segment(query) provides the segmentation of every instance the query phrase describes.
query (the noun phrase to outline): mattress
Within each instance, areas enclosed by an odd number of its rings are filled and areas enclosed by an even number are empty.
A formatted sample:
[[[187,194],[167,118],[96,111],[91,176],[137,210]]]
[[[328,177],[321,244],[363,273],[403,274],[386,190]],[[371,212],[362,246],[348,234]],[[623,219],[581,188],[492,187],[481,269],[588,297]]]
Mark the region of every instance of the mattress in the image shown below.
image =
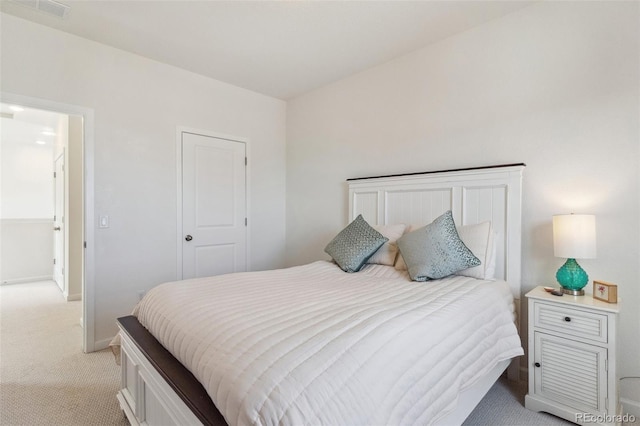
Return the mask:
[[[322,424],[342,425],[401,424],[429,424],[453,410],[459,392],[470,386],[501,361],[523,354],[513,317],[513,300],[508,285],[502,281],[486,281],[459,276],[423,283],[411,282],[406,273],[387,266],[369,265],[357,273],[347,274],[330,262],[320,261],[303,266],[271,271],[232,274],[163,284],[149,291],[136,308],[134,315],[202,384],[229,425]]]

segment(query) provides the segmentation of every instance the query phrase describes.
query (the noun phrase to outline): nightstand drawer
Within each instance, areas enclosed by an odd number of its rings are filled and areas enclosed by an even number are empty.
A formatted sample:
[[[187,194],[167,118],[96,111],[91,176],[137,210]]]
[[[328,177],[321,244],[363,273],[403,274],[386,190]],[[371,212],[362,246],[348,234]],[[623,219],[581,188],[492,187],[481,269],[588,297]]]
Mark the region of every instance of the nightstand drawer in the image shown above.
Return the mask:
[[[605,315],[573,309],[565,306],[547,304],[539,302],[534,302],[534,326],[552,331],[561,332],[565,334],[605,343],[608,341],[607,324],[607,316]]]

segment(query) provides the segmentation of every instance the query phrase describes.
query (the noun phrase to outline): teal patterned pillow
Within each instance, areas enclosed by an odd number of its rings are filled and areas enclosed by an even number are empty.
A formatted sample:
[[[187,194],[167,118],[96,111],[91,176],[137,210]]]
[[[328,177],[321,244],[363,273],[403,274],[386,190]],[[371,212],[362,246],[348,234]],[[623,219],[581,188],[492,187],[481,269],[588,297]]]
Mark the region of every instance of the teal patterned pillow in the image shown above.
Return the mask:
[[[452,216],[451,211],[447,211],[436,219],[429,225],[407,234],[400,238],[397,243],[408,269],[411,279],[415,281],[426,281],[432,279],[439,279],[453,274],[461,270],[480,265],[481,261],[468,249],[459,237]]]
[[[331,256],[342,270],[349,273],[359,271],[366,262],[388,239],[373,228],[363,219],[362,215],[358,215],[358,217],[339,233],[325,248],[325,252]]]

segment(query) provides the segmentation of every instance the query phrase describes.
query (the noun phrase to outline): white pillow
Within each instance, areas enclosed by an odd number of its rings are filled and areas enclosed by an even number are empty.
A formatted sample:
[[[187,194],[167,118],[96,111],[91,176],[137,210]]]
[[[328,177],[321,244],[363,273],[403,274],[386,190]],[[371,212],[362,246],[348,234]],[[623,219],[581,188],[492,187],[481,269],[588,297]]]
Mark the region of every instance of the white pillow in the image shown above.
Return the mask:
[[[395,262],[398,253],[397,240],[404,234],[406,226],[405,224],[397,224],[393,225],[381,225],[373,226],[373,228],[389,240],[381,246],[368,260],[367,263],[372,264],[377,264],[393,266]]]
[[[462,226],[457,228],[460,238],[464,243],[481,262],[482,265],[457,272],[456,275],[462,275],[482,279],[490,280],[495,278],[496,255],[495,234],[491,226],[491,222],[487,221],[478,224]],[[398,270],[407,270],[407,267],[401,254],[400,253],[394,267]],[[404,233],[411,232],[412,229],[417,229],[421,227],[420,225],[408,225]]]
[[[489,249],[490,255],[485,268],[485,279],[490,280],[494,280],[495,278],[496,265],[497,253],[497,244],[495,243],[498,237],[497,231],[492,230],[489,241]]]
[[[493,252],[493,232],[491,226],[491,222],[486,221],[478,224],[462,226],[457,228],[459,237],[463,242],[473,253],[481,261],[480,265],[457,272],[456,275],[461,275],[481,279],[487,279],[487,268],[490,264],[491,259]]]
[[[394,265],[396,270],[405,271],[408,269],[401,253],[400,252],[396,260],[395,265]],[[420,228],[424,226],[425,225],[419,225],[411,224],[406,226],[404,234],[405,233],[406,234]]]

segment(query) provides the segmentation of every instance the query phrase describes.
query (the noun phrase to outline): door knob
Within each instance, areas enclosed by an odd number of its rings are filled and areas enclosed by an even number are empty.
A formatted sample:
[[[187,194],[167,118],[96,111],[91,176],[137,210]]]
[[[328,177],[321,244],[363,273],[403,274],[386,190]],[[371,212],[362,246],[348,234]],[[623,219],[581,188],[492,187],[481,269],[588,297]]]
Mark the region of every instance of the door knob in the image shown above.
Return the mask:
[[[186,235],[185,239],[186,241],[190,241],[194,238],[190,235]]]
[[[54,227],[53,230],[56,231],[60,231],[61,229],[61,227]]]

